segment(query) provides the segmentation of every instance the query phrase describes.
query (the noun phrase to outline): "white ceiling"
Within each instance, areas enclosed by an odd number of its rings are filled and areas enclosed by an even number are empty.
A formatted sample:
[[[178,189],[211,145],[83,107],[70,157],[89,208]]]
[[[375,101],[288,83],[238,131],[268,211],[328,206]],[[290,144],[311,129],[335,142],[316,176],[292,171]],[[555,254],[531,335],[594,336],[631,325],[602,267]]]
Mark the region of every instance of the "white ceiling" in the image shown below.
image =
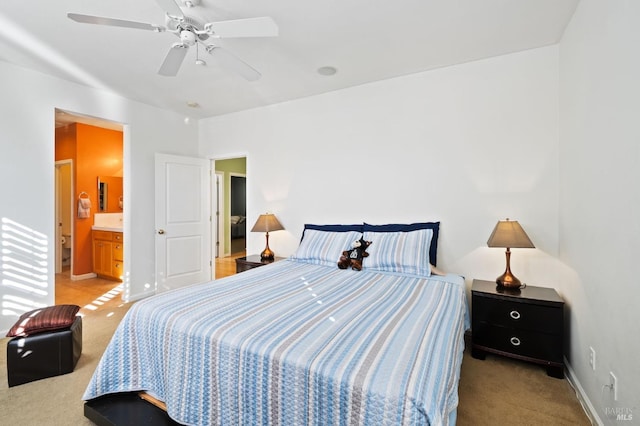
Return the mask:
[[[207,61],[207,67],[195,66],[195,48],[191,48],[176,77],[162,77],[157,72],[171,44],[179,40],[174,34],[77,23],[67,18],[67,12],[108,17],[164,25],[164,11],[155,0],[30,0],[3,0],[0,4],[0,59],[5,61],[94,87],[105,88],[128,98],[197,118],[212,116],[257,107],[436,68],[553,44],[558,42],[579,0],[329,0],[321,1],[281,0],[202,0],[201,5],[193,8],[181,7],[185,15],[207,22],[265,16],[272,17],[279,27],[279,37],[222,39],[217,43],[261,72],[262,79],[250,82],[219,65],[214,58],[200,51],[200,57]],[[334,66],[338,72],[332,76],[321,75],[316,70],[323,66]],[[197,102],[198,108],[189,108],[186,102]]]

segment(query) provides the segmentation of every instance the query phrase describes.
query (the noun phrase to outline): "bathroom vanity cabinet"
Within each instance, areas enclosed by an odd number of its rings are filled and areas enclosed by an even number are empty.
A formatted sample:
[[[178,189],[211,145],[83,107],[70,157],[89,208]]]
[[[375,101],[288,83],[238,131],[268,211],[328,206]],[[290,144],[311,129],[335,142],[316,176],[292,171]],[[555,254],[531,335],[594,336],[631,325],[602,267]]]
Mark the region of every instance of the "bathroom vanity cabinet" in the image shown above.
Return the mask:
[[[117,232],[98,230],[92,230],[93,248],[93,267],[94,273],[103,278],[111,279],[121,281],[123,273],[123,232]]]

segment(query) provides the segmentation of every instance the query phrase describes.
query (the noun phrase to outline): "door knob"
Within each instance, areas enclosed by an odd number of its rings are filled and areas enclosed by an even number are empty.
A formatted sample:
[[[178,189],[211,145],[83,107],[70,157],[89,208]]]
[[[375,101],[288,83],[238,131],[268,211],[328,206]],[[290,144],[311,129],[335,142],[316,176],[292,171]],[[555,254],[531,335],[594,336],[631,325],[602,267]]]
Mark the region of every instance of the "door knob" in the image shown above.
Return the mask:
[[[158,234],[162,235],[163,234],[166,232],[162,229],[159,229],[158,232]]]

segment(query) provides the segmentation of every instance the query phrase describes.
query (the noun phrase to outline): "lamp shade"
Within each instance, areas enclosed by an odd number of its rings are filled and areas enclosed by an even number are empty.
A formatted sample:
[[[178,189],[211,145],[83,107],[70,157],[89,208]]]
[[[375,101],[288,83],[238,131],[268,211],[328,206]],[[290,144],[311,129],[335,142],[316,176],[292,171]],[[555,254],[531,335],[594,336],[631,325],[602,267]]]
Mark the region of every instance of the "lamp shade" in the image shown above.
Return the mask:
[[[535,248],[535,247],[524,230],[518,222],[507,219],[504,221],[499,221],[495,227],[487,242],[488,247],[517,248]]]
[[[280,230],[285,230],[274,214],[263,214],[259,216],[259,217],[250,232],[268,232]]]

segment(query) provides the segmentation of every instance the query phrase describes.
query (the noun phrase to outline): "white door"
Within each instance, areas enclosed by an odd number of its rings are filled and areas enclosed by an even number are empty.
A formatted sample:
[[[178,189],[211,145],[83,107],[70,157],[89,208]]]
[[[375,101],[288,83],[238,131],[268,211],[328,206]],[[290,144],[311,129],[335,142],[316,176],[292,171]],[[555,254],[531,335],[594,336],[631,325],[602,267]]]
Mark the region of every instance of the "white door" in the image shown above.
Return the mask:
[[[155,198],[156,268],[157,291],[160,292],[192,284],[208,281],[212,278],[212,268],[210,252],[211,244],[210,219],[209,162],[203,159],[160,154],[155,155]]]

